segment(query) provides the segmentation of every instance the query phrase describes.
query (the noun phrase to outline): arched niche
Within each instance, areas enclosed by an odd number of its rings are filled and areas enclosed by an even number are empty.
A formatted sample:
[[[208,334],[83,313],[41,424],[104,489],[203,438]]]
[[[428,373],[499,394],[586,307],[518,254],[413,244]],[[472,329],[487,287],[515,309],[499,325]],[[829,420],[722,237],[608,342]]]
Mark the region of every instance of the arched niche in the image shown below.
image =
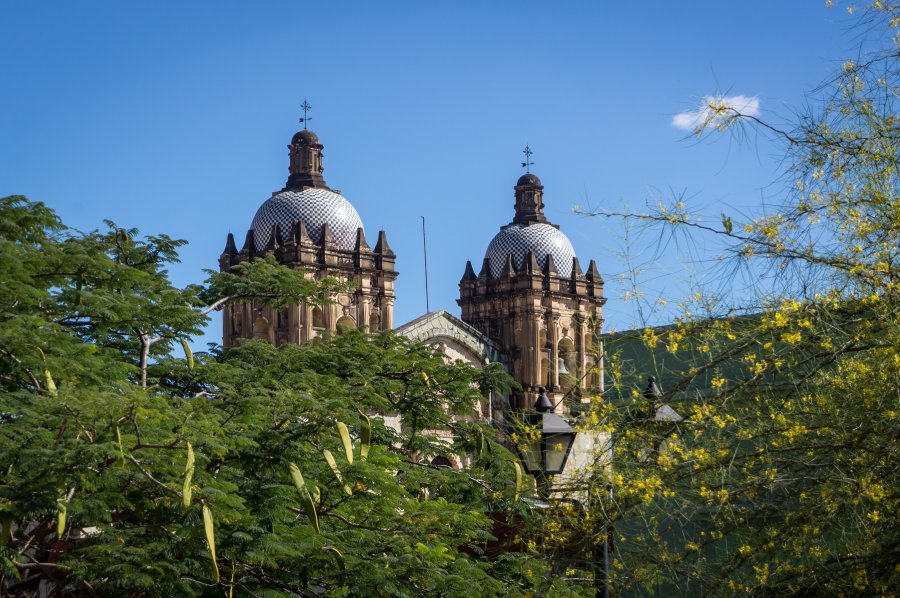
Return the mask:
[[[574,341],[568,337],[563,337],[558,343],[558,360],[559,382],[561,387],[568,389],[572,387],[575,383],[577,372],[577,356]]]
[[[546,350],[541,350],[540,371],[540,384],[545,387],[549,388],[551,386],[549,377],[550,373],[550,353]]]
[[[282,330],[288,328],[289,314],[289,310],[286,308],[277,311],[277,329]]]
[[[312,310],[312,328],[317,330],[321,330],[325,328],[324,315],[323,309],[319,306],[314,306]]]
[[[587,379],[588,387],[594,389],[599,389],[600,385],[600,371],[594,356],[588,356],[586,365],[588,374]]]
[[[453,469],[453,464],[450,459],[445,456],[437,456],[431,460],[430,464],[435,467],[449,468]]]

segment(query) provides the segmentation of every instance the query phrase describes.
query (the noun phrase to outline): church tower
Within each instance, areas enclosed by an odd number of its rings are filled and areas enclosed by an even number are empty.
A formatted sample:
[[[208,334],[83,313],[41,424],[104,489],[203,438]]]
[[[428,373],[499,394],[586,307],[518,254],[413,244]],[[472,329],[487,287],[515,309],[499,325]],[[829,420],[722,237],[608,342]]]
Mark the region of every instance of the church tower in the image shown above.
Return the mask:
[[[538,396],[540,387],[546,388],[556,413],[567,414],[588,398],[588,391],[600,388],[602,363],[596,362],[602,325],[603,283],[595,262],[591,259],[586,274],[582,269],[569,239],[544,216],[543,185],[536,175],[528,172],[519,178],[515,186],[515,216],[510,224],[503,226],[488,247],[478,275],[468,261],[460,285],[460,304],[463,320],[486,335],[509,354],[513,376],[523,389],[510,397],[513,409],[530,409]],[[526,160],[531,150],[526,149]]]
[[[274,344],[303,343],[323,334],[337,332],[340,327],[363,327],[372,332],[393,329],[395,255],[388,244],[385,232],[380,230],[374,250],[367,243],[361,219],[352,204],[337,191],[328,187],[323,176],[323,147],[315,133],[305,128],[294,135],[289,146],[289,177],[283,189],[275,193],[260,206],[247,233],[242,249],[238,251],[232,234],[228,235],[225,249],[219,259],[220,271],[227,271],[234,265],[259,257],[273,256],[280,264],[305,270],[309,279],[316,280],[329,276],[350,284],[350,290],[335,297],[333,303],[323,306],[301,303],[280,309],[249,301],[226,306],[223,310],[223,346],[232,346],[247,338],[268,340]],[[305,111],[310,107],[304,102]]]

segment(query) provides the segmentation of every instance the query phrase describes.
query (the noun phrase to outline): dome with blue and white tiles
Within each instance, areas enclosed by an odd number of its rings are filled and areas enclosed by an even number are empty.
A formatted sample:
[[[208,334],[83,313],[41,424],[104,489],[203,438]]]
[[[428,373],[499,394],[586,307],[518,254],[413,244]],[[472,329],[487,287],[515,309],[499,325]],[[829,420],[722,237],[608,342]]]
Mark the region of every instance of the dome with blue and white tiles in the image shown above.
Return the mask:
[[[285,239],[290,237],[293,224],[298,220],[304,223],[311,240],[321,245],[324,224],[328,223],[337,249],[352,250],[356,247],[357,230],[364,227],[356,210],[350,202],[339,193],[325,188],[308,187],[301,189],[289,189],[276,193],[261,205],[252,222],[256,250],[261,252],[270,240],[274,224],[278,224],[281,235]]]
[[[528,225],[514,223],[502,227],[499,233],[493,238],[488,247],[485,256],[490,262],[491,276],[496,277],[501,275],[505,266],[507,256],[511,256],[515,269],[521,269],[525,251],[532,252],[541,268],[545,268],[548,255],[552,255],[555,265],[560,276],[565,277],[571,276],[575,251],[568,237],[556,227],[547,223],[536,222]]]

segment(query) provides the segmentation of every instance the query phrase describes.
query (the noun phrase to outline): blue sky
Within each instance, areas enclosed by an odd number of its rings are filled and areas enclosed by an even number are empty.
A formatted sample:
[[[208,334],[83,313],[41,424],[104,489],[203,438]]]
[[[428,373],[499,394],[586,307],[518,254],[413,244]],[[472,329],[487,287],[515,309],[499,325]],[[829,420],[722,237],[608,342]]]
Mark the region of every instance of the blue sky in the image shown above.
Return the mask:
[[[635,209],[682,191],[693,205],[708,212],[758,213],[761,203],[778,201],[781,149],[763,135],[739,144],[723,139],[694,143],[671,123],[678,112],[697,109],[703,96],[719,93],[757,98],[762,116],[781,123],[808,102],[807,94],[856,49],[858,39],[847,29],[854,21],[843,8],[827,10],[823,1],[693,2],[182,2],[12,2],[0,0],[0,195],[23,194],[52,206],[70,226],[88,230],[109,219],[147,233],[164,233],[190,241],[172,275],[179,285],[201,280],[203,268],[214,268],[229,230],[241,240],[258,207],[287,177],[287,148],[305,96],[313,106],[311,126],[325,145],[326,180],[356,205],[372,244],[382,228],[398,256],[396,323],[405,322],[425,312],[420,215],[427,219],[431,308],[456,312],[457,285],[468,258],[478,268],[490,239],[513,215],[513,190],[526,142],[535,150],[533,171],[543,180],[548,217],[569,235],[584,266],[593,257],[607,281],[607,326],[622,329],[635,324],[631,307],[621,302],[621,225],[572,213],[574,204]],[[647,288],[671,298],[685,292],[685,264],[670,255],[646,268]],[[636,248],[646,259],[655,240],[637,237]],[[218,321],[198,343],[218,340]]]

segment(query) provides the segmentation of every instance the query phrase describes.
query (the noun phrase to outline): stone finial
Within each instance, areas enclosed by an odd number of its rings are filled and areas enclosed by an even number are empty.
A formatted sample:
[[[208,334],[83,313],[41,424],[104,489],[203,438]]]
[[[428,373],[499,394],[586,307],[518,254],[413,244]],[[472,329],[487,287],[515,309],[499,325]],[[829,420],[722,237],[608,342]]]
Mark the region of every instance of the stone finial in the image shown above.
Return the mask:
[[[460,282],[471,282],[476,280],[477,278],[471,263],[471,261],[467,261],[464,274]]]
[[[357,235],[355,247],[355,250],[357,253],[362,252],[370,252],[371,250],[370,246],[366,242],[364,231],[362,227],[357,229]]]
[[[552,254],[548,253],[546,257],[546,262],[544,267],[543,272],[545,276],[558,276],[558,271]]]
[[[253,229],[249,229],[246,236],[245,241],[240,253],[245,255],[252,256],[255,254],[255,234]]]
[[[322,226],[322,245],[325,246],[333,245],[335,243],[333,235],[330,224],[326,222]]]
[[[238,251],[237,251],[234,237],[232,233],[228,233],[226,244],[223,254],[228,256],[232,256],[237,255]]]
[[[484,258],[482,267],[478,275],[478,279],[490,279],[491,277],[490,261],[489,258]]]
[[[584,295],[587,291],[587,284],[577,257],[573,257],[573,261],[571,277],[569,281],[569,291],[574,294],[579,295]]]
[[[394,257],[395,255],[391,249],[388,243],[385,231],[381,230],[378,235],[378,240],[374,249],[375,253],[379,253],[386,257]]]
[[[521,271],[528,275],[540,274],[541,269],[533,252],[529,251],[524,252],[522,267]]]
[[[503,270],[501,274],[502,277],[514,277],[516,272],[515,268],[511,254],[507,254],[506,259]]]
[[[304,223],[300,220],[295,220],[291,228],[292,241],[298,245],[311,242],[308,232]]]
[[[268,242],[265,246],[264,251],[273,251],[279,247],[283,246],[283,240],[280,232],[280,228],[277,223],[273,223],[271,233]]]
[[[600,274],[594,259],[591,259],[589,265],[588,271],[586,275],[588,281],[593,284],[602,286],[604,283],[602,276]]]
[[[573,260],[572,273],[572,279],[579,279],[584,277],[583,272],[580,266],[578,258],[574,256]]]
[[[375,264],[377,269],[394,272],[395,262],[395,254],[390,247],[388,243],[385,231],[381,230],[378,235],[378,240],[374,249],[375,257]]]

